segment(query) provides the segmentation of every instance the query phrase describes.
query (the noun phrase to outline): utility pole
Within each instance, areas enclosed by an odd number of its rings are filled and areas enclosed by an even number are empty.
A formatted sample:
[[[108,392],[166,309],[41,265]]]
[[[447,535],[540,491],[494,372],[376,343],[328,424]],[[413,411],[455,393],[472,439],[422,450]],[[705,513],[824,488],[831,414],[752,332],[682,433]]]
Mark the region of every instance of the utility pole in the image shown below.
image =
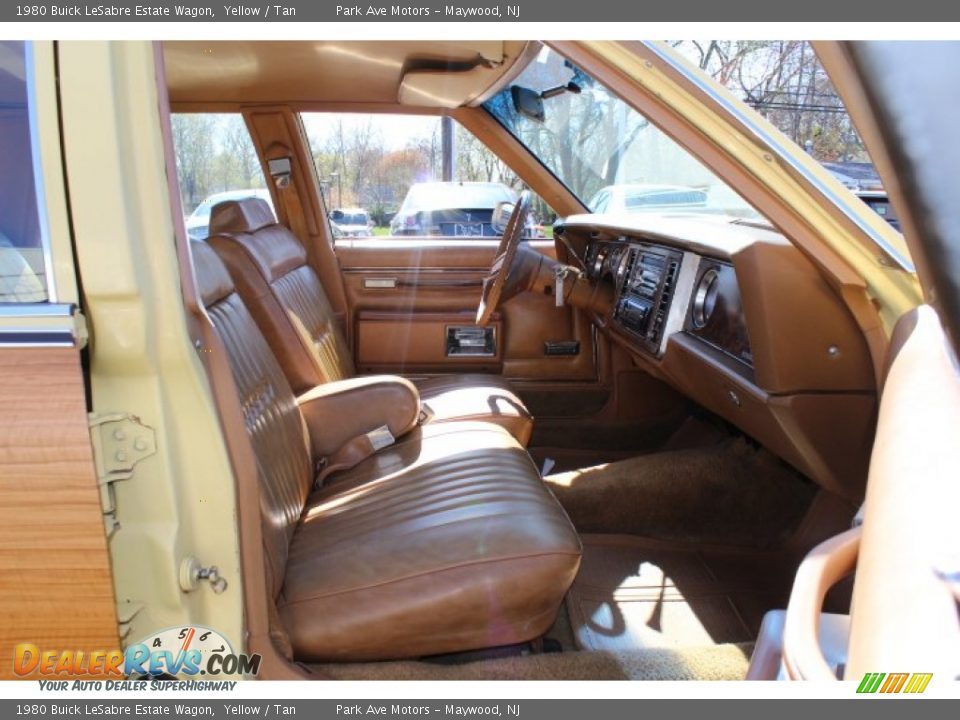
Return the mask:
[[[456,173],[456,153],[454,128],[453,119],[448,116],[442,116],[441,121],[442,149],[442,180],[446,182],[452,182]]]
[[[331,182],[335,177],[337,184],[337,208],[342,208],[342,180],[341,176],[339,172],[332,172],[330,176]]]

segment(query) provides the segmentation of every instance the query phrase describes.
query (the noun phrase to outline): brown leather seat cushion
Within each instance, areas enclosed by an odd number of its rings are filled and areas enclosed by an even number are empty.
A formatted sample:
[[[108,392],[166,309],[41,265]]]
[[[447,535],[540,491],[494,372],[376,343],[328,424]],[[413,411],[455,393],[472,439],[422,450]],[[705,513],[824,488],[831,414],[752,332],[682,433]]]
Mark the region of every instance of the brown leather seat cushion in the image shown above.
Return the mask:
[[[326,382],[347,379],[354,375],[354,362],[319,278],[308,264],[305,249],[289,230],[276,222],[267,203],[258,197],[219,203],[212,210],[208,242],[217,252],[227,266],[240,294],[277,357],[295,393],[300,394]],[[502,425],[525,446],[532,432],[533,418],[507,381],[495,376],[456,374],[419,383],[422,397],[433,411],[432,423],[465,419],[490,421]]]
[[[524,446],[528,445],[533,429],[533,419],[526,407],[507,381],[500,377],[475,374],[457,374],[426,379],[416,382],[422,401],[433,415],[432,422],[442,422],[452,420],[476,420],[494,423],[504,428]]]
[[[566,514],[543,484],[528,454],[506,430],[488,423],[437,423],[408,433],[310,495],[313,463],[308,433],[289,384],[216,253],[204,243],[191,243],[199,292],[229,360],[247,430],[258,464],[267,584],[299,660],[340,659],[385,659],[452,652],[524,641],[541,635],[551,624],[579,566],[580,542]]]
[[[528,454],[507,432],[488,423],[430,424],[408,435],[311,496],[291,545],[285,583],[278,604],[297,658],[313,660],[361,660],[410,657],[517,643],[537,637],[548,629],[579,566],[581,544],[567,516],[543,484]]]

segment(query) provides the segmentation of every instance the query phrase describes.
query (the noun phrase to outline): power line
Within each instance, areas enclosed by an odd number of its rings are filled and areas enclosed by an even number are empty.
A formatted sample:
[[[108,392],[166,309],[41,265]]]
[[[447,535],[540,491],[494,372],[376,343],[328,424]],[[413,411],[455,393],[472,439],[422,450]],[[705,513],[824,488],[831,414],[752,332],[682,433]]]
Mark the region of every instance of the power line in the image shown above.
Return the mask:
[[[779,110],[786,110],[798,112],[823,112],[833,114],[847,114],[845,108],[836,106],[770,101],[754,101],[746,100],[745,103],[756,109]]]

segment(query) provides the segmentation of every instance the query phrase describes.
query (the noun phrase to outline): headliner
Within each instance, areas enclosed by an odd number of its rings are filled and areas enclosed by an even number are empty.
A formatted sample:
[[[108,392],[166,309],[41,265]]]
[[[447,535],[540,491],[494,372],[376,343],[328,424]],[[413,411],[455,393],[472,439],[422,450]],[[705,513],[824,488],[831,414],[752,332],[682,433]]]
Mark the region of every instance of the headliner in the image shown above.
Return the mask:
[[[399,98],[403,79],[442,75],[445,94],[455,100],[445,106],[477,104],[522,70],[535,46],[523,41],[470,41],[226,41],[220,42],[168,41],[163,44],[168,89],[171,103],[236,104],[288,103],[293,104],[379,104],[395,106],[400,102],[431,106],[407,97]]]

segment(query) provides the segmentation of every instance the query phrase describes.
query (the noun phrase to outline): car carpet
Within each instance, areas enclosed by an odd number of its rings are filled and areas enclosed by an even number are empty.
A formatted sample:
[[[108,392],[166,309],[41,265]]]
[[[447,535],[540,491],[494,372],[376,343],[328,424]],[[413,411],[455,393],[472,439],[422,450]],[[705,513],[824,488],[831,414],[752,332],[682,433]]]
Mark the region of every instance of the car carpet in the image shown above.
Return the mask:
[[[647,648],[624,651],[574,652],[535,654],[488,659],[459,665],[441,665],[413,660],[366,663],[313,664],[308,667],[320,678],[342,680],[652,680],[741,680],[745,677],[752,646],[727,644],[694,648]]]
[[[732,438],[703,447],[660,452],[545,476],[544,481],[564,507],[579,533],[628,534],[648,538],[695,543],[712,543],[760,548],[777,547],[790,537],[802,521],[816,494],[816,486],[770,453],[741,438]]]
[[[785,607],[797,563],[783,552],[699,545],[695,547],[625,535],[588,535],[583,535],[584,552],[580,570],[565,600],[574,643],[581,650],[617,652],[644,649],[698,647],[749,642],[756,638],[764,611]]]

